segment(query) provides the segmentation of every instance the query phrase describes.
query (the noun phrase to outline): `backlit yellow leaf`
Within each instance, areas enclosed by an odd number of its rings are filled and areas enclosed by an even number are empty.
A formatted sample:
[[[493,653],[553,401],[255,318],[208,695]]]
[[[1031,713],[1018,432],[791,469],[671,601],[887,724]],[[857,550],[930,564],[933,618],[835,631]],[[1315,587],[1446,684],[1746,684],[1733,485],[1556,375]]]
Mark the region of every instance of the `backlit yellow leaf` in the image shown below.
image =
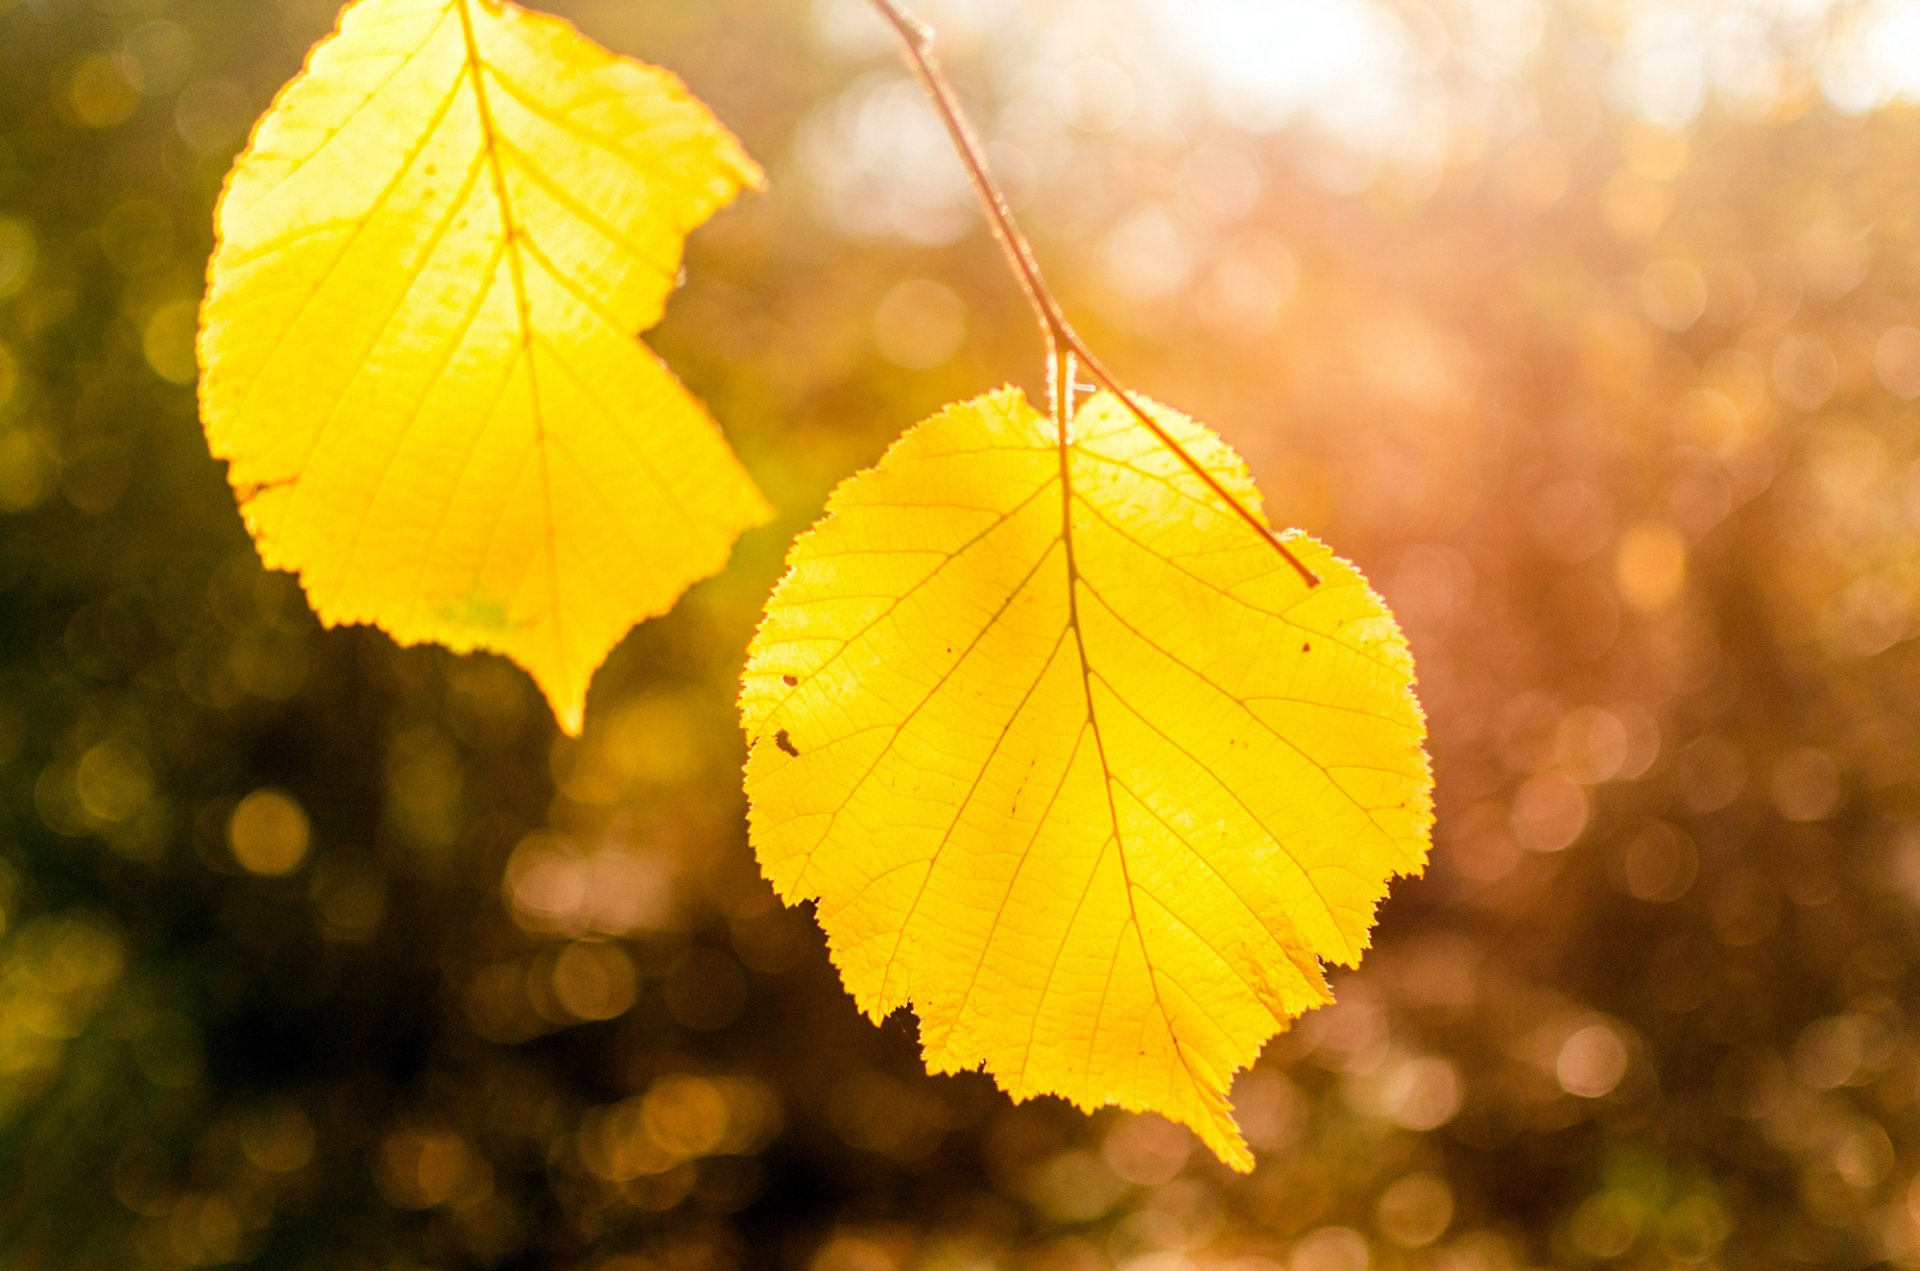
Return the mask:
[[[765,520],[769,510],[701,406],[634,335],[657,321],[677,278],[684,236],[762,174],[734,140],[671,74],[606,52],[557,19],[488,0],[356,0],[261,122],[222,195],[200,341],[202,419],[268,565],[296,571],[324,622],[376,622],[400,640],[502,651],[534,674],[567,731],[578,731],[591,673],[634,622],[668,609],[688,584],[721,568],[739,531]]]
[[[812,898],[847,987],[874,1019],[909,1002],[919,1012],[925,1061],[936,1072],[984,1066],[1015,1099],[1057,1093],[1088,1109],[1108,1103],[1160,1112],[1191,1127],[1230,1165],[1252,1166],[1226,1099],[1231,1079],[1290,1018],[1329,999],[1320,964],[1357,962],[1390,878],[1423,868],[1431,822],[1431,784],[1409,650],[1389,612],[1353,568],[1304,535],[1284,541],[1322,581],[1313,588],[1116,400],[1102,393],[1080,410],[1069,448],[1019,392],[1007,390],[951,408],[901,438],[876,467],[843,483],[820,524],[797,542],[752,648],[743,691],[753,841],[764,869],[789,903]],[[1249,508],[1259,499],[1241,461],[1206,428],[1154,407],[1156,419]]]

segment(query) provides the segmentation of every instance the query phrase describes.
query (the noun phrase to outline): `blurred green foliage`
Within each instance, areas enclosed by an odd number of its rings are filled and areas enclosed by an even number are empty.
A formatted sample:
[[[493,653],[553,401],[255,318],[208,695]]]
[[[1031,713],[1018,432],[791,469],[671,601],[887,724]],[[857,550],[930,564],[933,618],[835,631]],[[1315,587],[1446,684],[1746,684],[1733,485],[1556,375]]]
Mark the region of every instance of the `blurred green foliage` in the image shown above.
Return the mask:
[[[857,4],[560,4],[598,39],[679,70],[772,169],[775,189],[701,232],[657,347],[715,411],[784,516],[743,543],[732,569],[624,643],[597,682],[583,739],[564,741],[518,671],[315,625],[291,579],[262,571],[194,421],[192,331],[217,183],[255,116],[333,18],[326,0],[0,0],[0,1267],[655,1268],[1368,1268],[1920,1265],[1920,635],[1916,410],[1920,389],[1920,116],[1809,60],[1846,14],[1766,28],[1761,77],[1687,93],[1619,72],[1655,5],[1398,5],[1427,93],[1453,113],[1406,144],[1237,114],[1196,66],[1156,57],[1147,4],[928,6],[1067,304],[1133,384],[1218,426],[1251,458],[1278,519],[1324,535],[1371,573],[1412,634],[1432,723],[1442,813],[1432,869],[1387,904],[1374,953],[1236,1087],[1260,1169],[1233,1177],[1160,1120],[1005,1101],[984,1077],[926,1077],[905,1016],[871,1028],[841,992],[809,916],[778,907],[743,842],[733,677],[785,546],[837,481],[942,402],[1039,371],[1036,341],[931,124]]]

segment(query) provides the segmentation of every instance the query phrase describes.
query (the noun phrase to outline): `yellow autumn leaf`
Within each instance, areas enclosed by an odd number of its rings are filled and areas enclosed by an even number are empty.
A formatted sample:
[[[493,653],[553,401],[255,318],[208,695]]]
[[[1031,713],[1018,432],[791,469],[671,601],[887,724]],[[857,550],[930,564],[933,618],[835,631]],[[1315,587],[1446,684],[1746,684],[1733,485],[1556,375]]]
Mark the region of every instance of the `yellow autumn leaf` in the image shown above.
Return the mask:
[[[356,0],[258,125],[222,196],[199,341],[202,419],[267,564],[297,572],[323,622],[374,622],[402,641],[501,651],[532,672],[567,731],[578,732],[590,675],[633,623],[667,610],[689,584],[722,568],[736,536],[770,512],[702,407],[634,336],[657,321],[677,279],[684,236],[762,175],[735,140],[670,73],[607,52],[558,19],[490,0]]]
[[[984,1066],[1015,1099],[1056,1093],[1087,1109],[1107,1104],[1159,1112],[1188,1126],[1236,1169],[1253,1164],[1226,1097],[1232,1079],[1293,1016],[1330,999],[1320,965],[1358,961],[1389,879],[1423,868],[1431,823],[1431,782],[1409,651],[1390,613],[1353,568],[1302,534],[1283,541],[1322,581],[1310,585],[1114,397],[1101,393],[1079,411],[1068,447],[1018,391],[1006,390],[953,407],[902,437],[875,468],[843,482],[819,524],[797,542],[752,648],[742,698],[752,839],[764,869],[787,902],[812,899],[847,987],[870,1017],[912,1004],[927,1065],[939,1073]],[[1260,504],[1243,462],[1203,426],[1154,406],[1153,417],[1248,509]]]

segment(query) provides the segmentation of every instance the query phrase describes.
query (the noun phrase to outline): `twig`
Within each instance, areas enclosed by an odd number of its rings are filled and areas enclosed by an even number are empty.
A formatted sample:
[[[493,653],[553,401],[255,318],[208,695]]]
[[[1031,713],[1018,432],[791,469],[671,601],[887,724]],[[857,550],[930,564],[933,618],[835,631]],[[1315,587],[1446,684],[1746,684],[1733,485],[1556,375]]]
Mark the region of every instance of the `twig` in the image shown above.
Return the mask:
[[[1032,249],[994,177],[952,85],[941,68],[934,51],[933,29],[910,15],[894,0],[871,0],[874,6],[899,35],[909,64],[940,117],[962,161],[976,195],[997,240],[1032,309],[1044,340],[1050,374],[1078,363],[1207,486],[1209,490],[1275,550],[1298,572],[1310,588],[1320,580],[1260,517],[1230,492],[1174,437],[1153,419],[1076,333],[1043,276]],[[1054,414],[1064,422],[1073,386],[1071,382],[1055,384]]]

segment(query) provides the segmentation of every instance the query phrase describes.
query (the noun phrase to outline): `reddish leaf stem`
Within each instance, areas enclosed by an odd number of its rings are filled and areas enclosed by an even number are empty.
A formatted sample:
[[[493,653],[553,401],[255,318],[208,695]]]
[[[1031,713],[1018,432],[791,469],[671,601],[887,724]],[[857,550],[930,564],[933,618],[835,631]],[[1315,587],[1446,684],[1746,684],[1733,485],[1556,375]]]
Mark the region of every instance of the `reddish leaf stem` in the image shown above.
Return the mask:
[[[949,134],[991,228],[1032,309],[1045,343],[1050,372],[1078,361],[1095,381],[1112,393],[1144,427],[1166,446],[1225,504],[1298,572],[1310,588],[1320,581],[1262,519],[1219,482],[1177,439],[1154,420],[1076,333],[1042,274],[1030,243],[1019,226],[987,162],[985,154],[954,89],[935,56],[933,29],[907,13],[895,0],[871,0],[874,6],[900,37],[909,64]],[[1071,383],[1055,384],[1053,409],[1065,439],[1064,421],[1070,414]]]

